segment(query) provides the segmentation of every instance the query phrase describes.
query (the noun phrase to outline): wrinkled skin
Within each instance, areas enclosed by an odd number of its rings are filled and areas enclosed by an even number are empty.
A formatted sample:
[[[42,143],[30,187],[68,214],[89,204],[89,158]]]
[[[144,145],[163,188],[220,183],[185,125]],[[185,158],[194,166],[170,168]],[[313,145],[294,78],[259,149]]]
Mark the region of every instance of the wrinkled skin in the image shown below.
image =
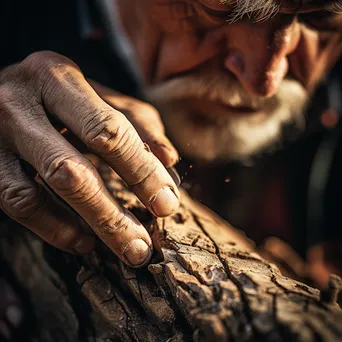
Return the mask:
[[[153,248],[150,236],[140,222],[129,212],[120,206],[108,191],[92,163],[81,154],[90,149],[109,164],[126,182],[150,211],[156,216],[165,216],[170,214],[178,207],[179,193],[176,185],[165,167],[170,167],[178,160],[178,154],[164,134],[164,128],[156,110],[151,106],[108,89],[92,81],[91,86],[74,63],[65,57],[51,52],[39,52],[29,56],[19,64],[10,66],[0,72],[0,207],[5,213],[37,234],[47,242],[63,250],[78,254],[86,254],[95,247],[94,234],[98,235],[124,262],[133,267],[142,267],[149,262]],[[25,316],[20,299],[0,266],[0,340],[11,340],[19,331]],[[74,211],[65,205],[63,199]],[[62,128],[63,136],[58,132]]]
[[[281,8],[278,14],[270,19],[257,23],[247,18],[232,23],[228,22],[231,6],[219,4],[219,1],[191,0],[176,1],[172,0],[150,0],[142,2],[135,0],[118,0],[123,25],[131,40],[147,84],[158,84],[181,73],[195,72],[198,66],[220,56],[222,64],[216,66],[222,74],[233,73],[245,89],[251,94],[270,96],[276,93],[282,80],[290,72],[309,90],[317,83],[330,68],[340,53],[333,43],[341,39],[341,14],[335,14],[323,11],[323,7],[310,6],[304,7],[295,15],[296,9]],[[314,19],[318,12],[322,19]],[[329,22],[336,23],[332,28]],[[322,29],[314,29],[315,26]]]
[[[294,121],[302,126],[305,103],[317,84],[332,67],[341,53],[341,15],[324,12],[322,2],[320,6],[314,5],[317,1],[302,7],[296,15],[297,7],[282,7],[278,14],[257,24],[247,17],[232,23],[226,22],[234,7],[222,4],[218,1],[194,0],[173,1],[169,0],[128,1],[118,0],[122,22],[136,52],[136,58],[143,73],[147,92],[160,110],[163,120],[172,139],[182,154],[209,161],[220,159],[241,158],[260,151],[277,140],[281,132],[280,127],[283,123]]]
[[[244,158],[264,150],[281,138],[283,124],[293,124],[298,128],[305,128],[304,112],[308,100],[317,86],[342,55],[342,13],[331,13],[322,8],[330,1],[302,1],[303,6],[298,10],[298,3],[292,6],[289,0],[275,16],[257,23],[247,17],[232,23],[226,21],[233,11],[232,5],[225,5],[216,0],[146,0],[118,0],[122,24],[131,42],[145,82],[145,89],[151,101],[159,110],[170,138],[182,155],[208,162]],[[324,286],[331,272],[342,274],[341,257],[337,252],[331,257],[331,244],[312,248],[308,255],[309,272],[317,285]]]
[[[159,116],[151,106],[113,92],[109,96],[106,89],[96,84],[91,87],[77,66],[67,58],[52,52],[40,52],[30,55],[20,64],[7,67],[0,75],[0,206],[3,211],[56,247],[79,254],[87,253],[93,249],[95,241],[92,235],[96,234],[129,266],[142,266],[148,262],[152,253],[152,242],[146,230],[132,214],[120,206],[109,193],[92,163],[82,155],[80,151],[63,137],[51,122],[57,122],[57,126],[67,127],[84,145],[108,163],[126,182],[150,211],[156,216],[167,216],[178,207],[179,195],[177,187],[161,161],[168,166],[176,161],[177,153],[164,135]],[[23,168],[18,156],[29,164],[38,172],[40,182],[36,182]],[[66,202],[79,216],[69,209],[54,193]],[[93,87],[104,96],[105,101],[94,91]]]
[[[118,94],[86,80],[77,66],[64,56],[49,52],[39,52],[33,54],[17,65],[10,66],[0,71],[0,208],[7,214],[58,248],[80,254],[90,252],[94,246],[93,234],[97,234],[127,265],[139,267],[146,264],[151,257],[152,245],[150,237],[138,220],[122,208],[108,192],[94,167],[81,153],[77,145],[58,132],[59,128],[66,127],[88,148],[109,164],[126,182],[150,211],[156,216],[167,216],[177,208],[180,199],[177,187],[165,168],[174,165],[178,158],[178,153],[166,136],[158,112],[151,106]],[[331,68],[340,54],[341,40],[340,16],[330,16],[312,2],[301,9],[304,13],[296,16],[297,7],[283,7],[277,15],[257,24],[247,17],[232,23],[225,21],[233,8],[216,0],[117,0],[123,26],[132,43],[146,86],[146,91],[162,112],[164,122],[178,148],[184,154],[209,161],[220,159],[238,158],[258,152],[278,139],[283,122],[300,121],[306,102],[316,85]],[[30,164],[39,174],[40,182],[22,168],[22,159]],[[321,18],[316,20],[313,13],[323,14]],[[63,202],[75,210],[70,210]]]

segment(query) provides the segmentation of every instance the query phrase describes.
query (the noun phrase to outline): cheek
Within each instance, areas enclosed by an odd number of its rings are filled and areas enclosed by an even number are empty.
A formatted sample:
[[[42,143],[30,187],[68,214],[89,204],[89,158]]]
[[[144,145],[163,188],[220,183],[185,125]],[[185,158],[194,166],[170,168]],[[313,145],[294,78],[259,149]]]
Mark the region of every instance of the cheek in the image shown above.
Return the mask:
[[[170,36],[165,35],[161,42],[155,76],[154,83],[158,83],[178,74],[184,73],[194,69],[206,61],[207,61],[216,56],[218,52],[218,46],[213,39],[209,39],[202,37],[200,38],[194,35],[183,35],[183,37],[170,35]]]
[[[306,27],[302,25],[300,38],[297,46],[293,52],[288,57],[289,65],[291,74],[303,84],[306,89],[312,90],[317,84],[326,74],[335,62],[338,55],[338,48],[340,41],[339,35],[335,34],[324,34]]]

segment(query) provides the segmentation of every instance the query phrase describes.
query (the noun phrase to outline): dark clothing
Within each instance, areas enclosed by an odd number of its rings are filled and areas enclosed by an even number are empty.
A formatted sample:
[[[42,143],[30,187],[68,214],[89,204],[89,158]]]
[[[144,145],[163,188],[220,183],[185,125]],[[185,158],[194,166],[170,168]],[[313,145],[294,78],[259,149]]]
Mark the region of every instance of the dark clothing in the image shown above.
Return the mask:
[[[108,0],[89,1],[85,0],[61,0],[57,1],[41,0],[29,1],[21,0],[1,1],[0,8],[0,41],[1,45],[0,62],[0,67],[19,62],[33,52],[43,50],[51,50],[71,58],[81,69],[87,77],[92,78],[105,85],[133,96],[139,94],[138,83],[130,66],[124,59],[123,52],[120,48],[120,40],[119,33],[115,28],[115,8],[110,8]],[[95,40],[91,35],[93,30],[103,36]]]
[[[0,69],[9,65],[20,62],[33,52],[44,50],[52,50],[70,58],[80,67],[86,77],[93,79],[111,88],[134,97],[141,97],[139,80],[133,67],[127,61],[122,49],[122,39],[119,31],[115,30],[115,13],[108,10],[108,0],[102,0],[91,1],[85,0],[61,0],[57,1],[41,0],[30,1],[22,0],[0,1]],[[0,219],[7,218],[0,209]],[[108,23],[112,18],[114,23]]]

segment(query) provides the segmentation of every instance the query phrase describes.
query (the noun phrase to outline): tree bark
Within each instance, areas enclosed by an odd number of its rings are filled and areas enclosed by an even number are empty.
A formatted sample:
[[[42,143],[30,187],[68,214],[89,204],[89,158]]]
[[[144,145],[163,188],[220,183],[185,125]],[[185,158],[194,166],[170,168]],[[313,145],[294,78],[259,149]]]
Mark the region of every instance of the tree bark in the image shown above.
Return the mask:
[[[32,320],[37,323],[32,327],[30,340],[39,342],[114,341],[242,341],[342,341],[342,311],[337,299],[339,288],[339,278],[332,276],[329,289],[323,292],[281,275],[278,268],[260,257],[254,250],[254,245],[240,232],[183,193],[181,206],[173,216],[163,219],[154,219],[119,179],[114,179],[109,171],[102,168],[101,173],[106,180],[109,188],[119,200],[139,218],[150,232],[154,242],[155,254],[149,267],[141,270],[130,269],[120,261],[100,242],[98,248],[90,255],[83,257],[69,255],[44,244],[25,229],[11,221],[2,225],[0,243],[2,255],[11,265],[17,279],[23,287],[32,312]]]

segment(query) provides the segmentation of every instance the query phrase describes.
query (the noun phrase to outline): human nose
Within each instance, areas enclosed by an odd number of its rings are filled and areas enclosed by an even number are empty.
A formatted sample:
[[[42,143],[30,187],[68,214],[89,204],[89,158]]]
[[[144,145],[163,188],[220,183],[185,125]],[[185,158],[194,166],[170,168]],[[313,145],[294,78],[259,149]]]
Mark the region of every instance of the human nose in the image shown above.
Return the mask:
[[[246,90],[254,95],[269,97],[276,93],[288,70],[288,65],[287,56],[295,49],[299,39],[299,32],[296,21],[292,18],[287,18],[287,20],[275,20],[278,16],[267,22],[259,24],[246,21],[234,24],[234,30],[227,30],[227,50],[224,61],[224,67],[234,74]]]

